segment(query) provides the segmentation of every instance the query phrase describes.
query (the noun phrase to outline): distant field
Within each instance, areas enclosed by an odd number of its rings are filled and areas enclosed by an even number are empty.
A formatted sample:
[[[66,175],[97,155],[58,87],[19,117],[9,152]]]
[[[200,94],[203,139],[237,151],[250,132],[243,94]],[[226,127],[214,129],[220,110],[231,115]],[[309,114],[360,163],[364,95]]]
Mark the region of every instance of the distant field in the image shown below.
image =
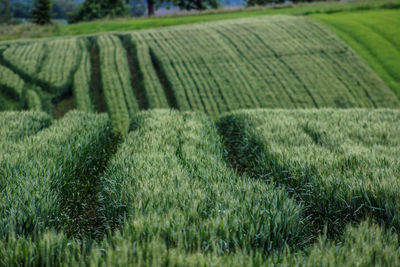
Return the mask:
[[[257,110],[232,113],[215,120],[201,113],[160,110],[143,111],[133,115],[129,132],[123,140],[114,135],[108,116],[79,112],[69,112],[61,120],[52,120],[48,114],[36,112],[0,112],[0,118],[0,245],[0,264],[7,266],[124,266],[128,265],[151,266],[270,266],[274,263],[280,266],[316,266],[323,262],[333,263],[338,266],[373,265],[385,266],[399,263],[399,206],[400,110],[344,110],[330,109],[326,110]]]
[[[243,8],[238,10],[221,9],[204,11],[196,14],[180,15],[175,15],[163,17],[146,18],[120,18],[112,20],[102,20],[82,23],[65,26],[54,25],[46,26],[37,26],[32,24],[12,26],[8,25],[0,27],[0,41],[27,38],[36,38],[60,36],[65,36],[111,32],[116,32],[137,30],[187,24],[243,18],[248,18],[257,16],[282,14],[293,15],[306,15],[318,13],[331,13],[348,10],[352,10],[384,8],[400,8],[400,0],[355,0],[342,2],[336,1],[324,1],[313,3],[303,3],[292,5],[278,5],[262,7]]]
[[[314,18],[330,27],[344,40],[365,59],[368,63],[381,77],[392,90],[400,97],[400,10],[371,10],[369,11],[347,12],[342,13],[313,15]]]
[[[328,30],[308,18],[289,16],[272,16],[260,18],[246,19],[134,32],[128,34],[65,38],[5,44],[2,48],[0,66],[3,70],[0,84],[5,88],[1,108],[44,110],[60,118],[67,110],[75,108],[86,111],[108,111],[116,128],[127,133],[130,118],[140,109],[165,108],[200,111],[215,116],[224,112],[245,108],[313,108],[336,107],[344,108],[359,107],[400,107],[398,99],[374,72],[344,43]]]

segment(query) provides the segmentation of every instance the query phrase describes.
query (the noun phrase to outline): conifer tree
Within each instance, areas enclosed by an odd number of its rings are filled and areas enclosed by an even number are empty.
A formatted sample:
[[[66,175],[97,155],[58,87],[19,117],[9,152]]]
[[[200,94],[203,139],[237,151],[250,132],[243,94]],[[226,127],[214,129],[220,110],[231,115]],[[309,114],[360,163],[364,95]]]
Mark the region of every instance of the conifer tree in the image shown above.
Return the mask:
[[[36,0],[34,4],[34,7],[32,12],[32,16],[33,22],[40,25],[49,24],[51,23],[51,16],[50,12],[52,8],[52,4],[51,0]]]

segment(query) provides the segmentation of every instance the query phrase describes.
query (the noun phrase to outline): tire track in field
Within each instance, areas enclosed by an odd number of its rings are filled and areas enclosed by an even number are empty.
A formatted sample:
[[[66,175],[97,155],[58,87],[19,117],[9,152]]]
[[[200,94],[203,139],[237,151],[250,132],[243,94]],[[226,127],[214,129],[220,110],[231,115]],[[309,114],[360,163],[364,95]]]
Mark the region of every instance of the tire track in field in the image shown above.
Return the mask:
[[[137,49],[137,45],[132,42],[128,41],[127,36],[118,36],[125,50],[127,57],[129,67],[130,75],[131,86],[132,88],[140,110],[145,110],[149,108],[149,103],[146,91],[143,84],[143,76],[140,72],[140,68],[138,60]]]
[[[220,89],[220,85],[210,77],[213,77],[213,71],[212,71],[204,58],[202,53],[196,49],[191,49],[191,47],[188,48],[187,44],[190,43],[191,38],[197,38],[192,36],[192,32],[190,31],[186,33],[180,35],[173,31],[169,33],[175,38],[171,38],[177,45],[179,47],[187,53],[189,53],[191,58],[192,58],[194,63],[190,64],[194,70],[200,74],[196,75],[199,79],[204,85],[203,91],[207,96],[208,101],[209,99],[210,106],[212,110],[212,114],[220,114],[222,110],[219,101],[216,101],[217,98],[214,92],[217,91],[212,89],[216,87]],[[210,78],[204,78],[202,68],[206,69],[205,75],[209,74]],[[200,61],[200,64],[196,64],[196,59]],[[198,45],[202,45],[204,43],[199,41]],[[186,51],[189,49],[189,52]],[[199,67],[196,65],[200,65]],[[225,99],[222,100],[225,101]]]
[[[278,59],[281,64],[286,67],[289,71],[302,86],[305,90],[306,92],[312,100],[313,103],[316,108],[320,108],[314,97],[307,86],[306,86],[298,75],[291,66],[287,63],[272,49],[268,43],[255,32],[247,27],[242,25],[238,25],[238,27],[241,27],[245,30],[250,33],[254,36],[261,42],[262,42],[267,49],[273,54],[276,59]]]
[[[296,107],[296,104],[292,96],[288,91],[287,88],[277,76],[277,75],[275,71],[271,69],[269,64],[265,64],[265,68],[271,73],[273,77],[276,81],[279,86],[284,89],[285,94],[286,94],[291,102],[293,107]],[[243,58],[247,58],[247,57],[235,43],[231,38],[221,31],[219,31],[221,35],[222,35],[231,43],[234,48]],[[236,35],[235,38],[238,38],[245,45],[247,49],[252,49],[246,38],[241,39],[241,34],[239,34],[234,32],[227,28],[225,28],[226,31],[230,31],[230,33]],[[261,75],[256,75],[265,82],[272,92],[276,92],[276,88],[275,91],[270,85],[271,81],[267,79],[266,78],[265,76]],[[250,59],[246,62],[251,65],[253,70],[257,73],[258,67],[256,63],[255,64],[253,60]],[[275,102],[279,105],[281,104],[281,99],[274,93]],[[260,56],[258,53],[256,56]]]
[[[91,83],[90,90],[92,101],[95,107],[96,111],[100,113],[107,112],[107,110],[101,83],[101,76],[100,65],[99,50],[95,37],[89,37],[89,50],[91,66]]]
[[[179,110],[179,108],[175,94],[171,84],[168,79],[167,76],[161,67],[158,59],[151,47],[149,45],[149,52],[152,64],[156,72],[158,78],[163,89],[168,102],[168,104],[171,108]]]
[[[347,72],[337,72],[336,66],[339,62],[330,56],[332,52],[336,53],[336,51],[341,54],[347,52],[335,47],[325,47],[324,42],[324,32],[314,23],[309,23],[308,31],[305,31],[303,27],[298,27],[298,24],[293,23],[283,25],[281,28],[286,34],[290,34],[295,37],[293,40],[301,45],[298,41],[307,37],[308,43],[315,45],[315,48],[306,49],[305,55],[309,57],[312,62],[316,65],[316,69],[321,72],[323,79],[321,80],[329,81],[333,84],[330,85],[336,89],[334,94],[329,91],[321,94],[335,97],[325,101],[330,107],[333,104],[339,107],[348,107],[357,106],[356,96],[355,96],[350,88],[340,76],[340,75]],[[322,43],[315,40],[321,40],[322,37]],[[330,64],[334,62],[337,64]],[[314,51],[318,48],[317,52]],[[343,67],[341,63],[339,65]],[[317,86],[323,88],[323,86]],[[341,88],[343,90],[337,90]],[[291,31],[290,29],[295,29]]]
[[[164,39],[168,40],[168,38],[160,34],[160,31],[157,36],[154,31],[149,33],[157,47],[166,55],[168,62],[166,63],[162,63],[162,60],[154,61],[159,63],[159,69],[164,70],[165,78],[169,81],[167,72],[162,65],[167,64],[166,68],[170,67],[176,73],[177,79],[177,85],[179,88],[173,88],[174,92],[179,89],[185,94],[186,102],[190,110],[198,110],[198,96],[197,98],[189,88],[197,88],[197,86],[191,78],[190,80],[190,76],[182,61],[174,61],[174,58],[179,58],[176,54],[174,49],[170,46],[167,40],[164,44],[159,41]],[[184,109],[178,102],[179,108],[186,110],[184,106]],[[150,47],[151,51],[155,51],[151,46]],[[152,58],[158,59],[157,56]],[[156,55],[156,53],[153,54]]]
[[[190,60],[186,63],[186,61],[182,61],[184,65],[188,64],[193,71],[188,71],[190,77],[194,82],[197,86],[197,91],[200,99],[203,106],[203,110],[208,114],[218,114],[218,109],[215,103],[214,97],[210,97],[209,92],[211,87],[208,79],[202,79],[201,72],[194,60],[193,56],[197,53],[195,52],[190,52],[188,53],[185,44],[185,40],[186,40],[185,36],[178,36],[174,35],[174,31],[168,32],[172,38],[171,37],[170,41],[175,47],[179,47],[183,57]],[[183,44],[178,41],[179,37],[183,40],[184,44]],[[204,102],[203,99],[209,100]],[[212,105],[207,105],[208,102]],[[197,71],[200,74],[196,74]],[[204,98],[202,95],[203,92]]]

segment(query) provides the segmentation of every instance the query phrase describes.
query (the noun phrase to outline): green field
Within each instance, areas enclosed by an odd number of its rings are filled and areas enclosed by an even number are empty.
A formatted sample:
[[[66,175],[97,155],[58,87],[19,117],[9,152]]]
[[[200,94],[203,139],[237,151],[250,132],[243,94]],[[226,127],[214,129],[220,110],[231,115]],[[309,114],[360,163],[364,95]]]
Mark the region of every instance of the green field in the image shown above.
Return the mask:
[[[212,116],[243,108],[325,108],[329,107],[348,108],[360,107],[371,108],[396,108],[400,106],[399,101],[391,91],[357,54],[331,32],[308,18],[288,16],[270,16],[261,18],[245,19],[134,32],[127,34],[66,38],[15,43],[10,43],[3,48],[0,60],[5,76],[0,85],[7,89],[10,99],[19,102],[15,109],[42,109],[58,118],[70,109],[76,108],[83,111],[109,112],[115,129],[126,134],[131,119],[139,109],[170,108],[186,111],[201,111]],[[12,104],[3,105],[0,109],[7,110]]]
[[[77,35],[112,32],[130,31],[144,29],[164,27],[184,24],[185,25],[202,22],[208,22],[241,18],[246,18],[269,15],[285,14],[288,15],[306,15],[322,13],[331,13],[343,11],[362,10],[381,8],[400,8],[400,0],[357,0],[341,2],[333,1],[323,1],[312,3],[303,3],[287,5],[280,5],[255,7],[235,9],[222,9],[210,10],[188,15],[170,15],[162,17],[148,18],[119,18],[112,20],[100,20],[63,26],[58,25],[38,26],[31,24],[11,26],[10,25],[0,26],[0,41],[4,41],[25,38],[36,38]]]
[[[118,266],[129,264],[158,266],[163,265],[267,265],[273,263],[284,266],[314,266],[322,261],[351,266],[355,264],[395,264],[399,262],[399,209],[398,186],[400,146],[399,131],[400,112],[392,110],[330,110],[259,110],[236,112],[214,120],[204,114],[166,110],[142,111],[133,116],[129,133],[123,141],[113,134],[110,120],[104,115],[70,112],[62,120],[53,121],[46,113],[20,112],[1,113],[0,143],[2,148],[0,175],[0,264],[5,266],[25,264],[31,266],[89,265]],[[362,222],[360,226],[350,226],[356,222]]]
[[[377,10],[354,12],[347,12],[328,15],[318,14],[320,15],[313,15],[314,18],[330,27],[355,50],[359,53],[397,95],[400,96],[400,37],[399,33],[400,23],[400,10]]]
[[[187,24],[210,19],[223,21],[114,33],[7,42],[0,44],[0,266],[363,266],[400,266],[400,119],[399,80],[399,10],[359,10],[394,5],[388,1],[356,2],[303,5],[294,8],[270,9],[180,17],[146,19],[134,21],[101,21],[75,25],[80,30],[100,31],[143,21],[142,28],[163,26],[156,23]],[[305,16],[276,15],[224,20],[264,13],[287,12],[293,14],[313,14],[319,11],[332,14]]]

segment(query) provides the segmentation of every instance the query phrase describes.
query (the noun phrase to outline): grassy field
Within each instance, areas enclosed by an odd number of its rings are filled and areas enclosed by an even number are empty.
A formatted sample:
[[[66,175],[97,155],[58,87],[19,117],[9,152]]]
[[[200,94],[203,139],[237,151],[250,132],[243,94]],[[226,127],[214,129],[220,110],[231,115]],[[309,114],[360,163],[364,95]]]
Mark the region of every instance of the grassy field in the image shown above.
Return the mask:
[[[236,112],[214,120],[204,114],[166,110],[142,111],[133,116],[127,137],[122,140],[113,134],[110,120],[105,116],[70,111],[62,120],[53,121],[46,113],[22,112],[1,113],[0,143],[2,147],[0,175],[0,264],[6,266],[14,265],[43,266],[117,266],[132,264],[151,266],[170,265],[179,266],[248,265],[313,266],[322,262],[340,265],[389,265],[399,263],[398,185],[400,144],[399,135],[400,112],[392,110],[331,110],[259,110]]]
[[[322,2],[307,4],[286,5],[286,6],[277,5],[273,7],[258,7],[246,8],[235,10],[214,10],[201,12],[197,14],[183,15],[175,15],[163,17],[131,19],[133,18],[121,18],[113,20],[102,20],[91,22],[87,22],[65,26],[56,25],[40,27],[32,24],[0,27],[0,41],[11,40],[25,38],[38,38],[59,36],[74,35],[90,34],[106,32],[116,32],[137,30],[195,23],[225,20],[240,18],[246,18],[258,16],[284,14],[291,15],[307,15],[317,13],[332,13],[341,11],[352,10],[384,8],[400,8],[400,0],[357,0],[346,2]]]
[[[400,97],[400,36],[399,32],[400,26],[400,10],[369,10],[371,11],[348,12],[325,15],[321,14],[313,15],[314,18],[330,27],[344,40],[365,59],[368,63],[382,78],[391,89]]]
[[[261,18],[244,19],[187,26],[178,26],[165,29],[149,30],[116,35],[108,34],[89,37],[76,37],[5,44],[0,56],[0,66],[4,71],[4,77],[0,85],[7,89],[9,104],[3,104],[0,109],[42,109],[59,118],[69,109],[76,108],[83,111],[108,111],[115,128],[124,133],[128,132],[129,122],[139,109],[170,108],[186,111],[202,111],[215,117],[225,112],[246,108],[325,108],[329,107],[350,108],[354,107],[377,108],[394,108],[400,106],[399,100],[375,73],[365,63],[357,54],[328,30],[309,18],[290,16],[271,16]]]

